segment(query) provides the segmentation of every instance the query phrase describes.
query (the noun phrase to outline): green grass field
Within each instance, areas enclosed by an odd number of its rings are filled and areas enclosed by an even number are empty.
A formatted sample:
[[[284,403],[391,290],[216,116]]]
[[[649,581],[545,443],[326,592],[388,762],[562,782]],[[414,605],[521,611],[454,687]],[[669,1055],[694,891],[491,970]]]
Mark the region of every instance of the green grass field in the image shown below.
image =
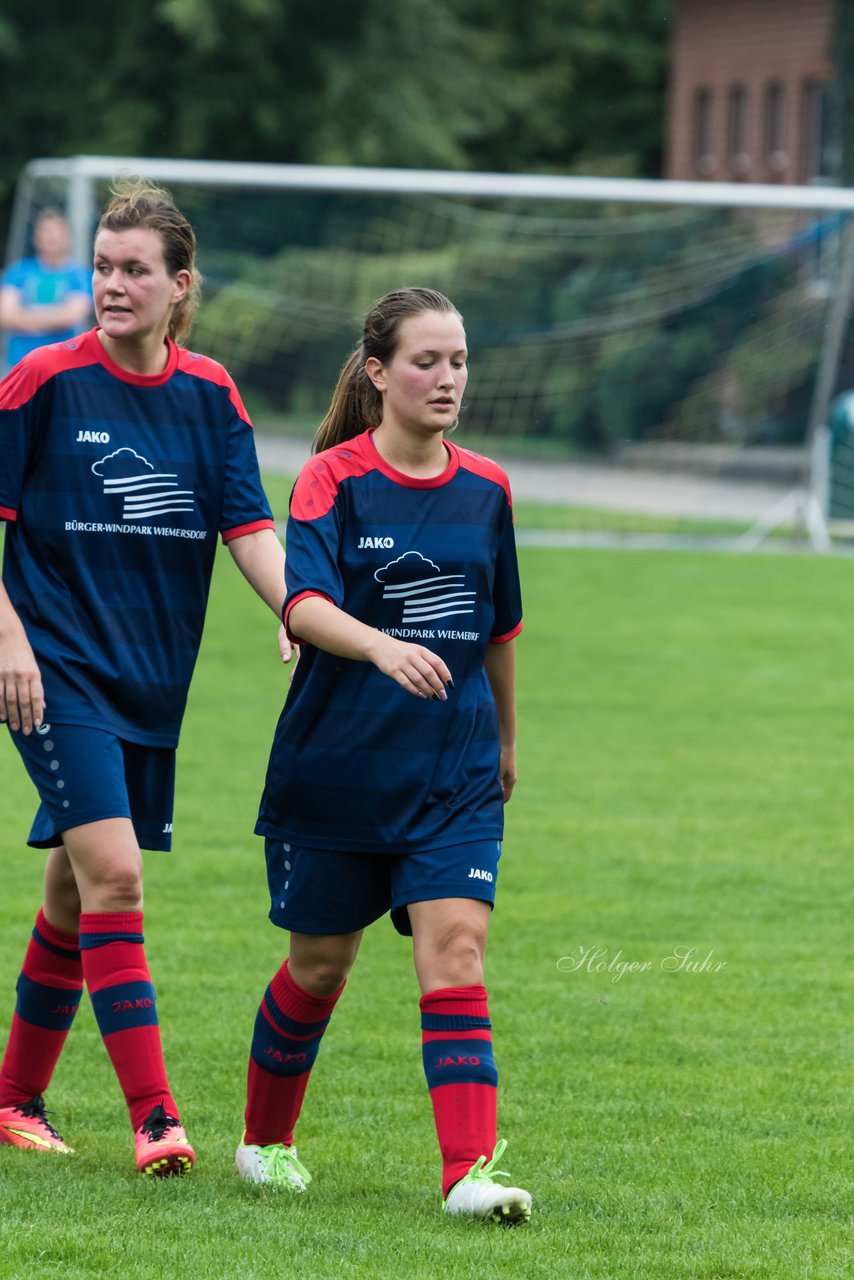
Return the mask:
[[[850,562],[835,559],[527,549],[521,553],[527,630],[518,642],[521,782],[511,807],[487,969],[501,1083],[499,1131],[511,1140],[504,1164],[536,1199],[531,1226],[513,1231],[445,1220],[439,1214],[437,1149],[421,1067],[416,986],[407,945],[384,920],[372,929],[323,1045],[299,1133],[300,1153],[316,1179],[302,1199],[254,1193],[238,1181],[231,1162],[240,1131],[246,1054],[256,1005],[286,939],[267,922],[262,843],[251,834],[267,751],[287,680],[276,658],[275,627],[221,552],[209,620],[180,750],[175,854],[147,856],[146,932],[170,1073],[200,1160],[191,1178],[152,1184],[135,1178],[127,1116],[86,1001],[48,1097],[57,1125],[79,1153],[69,1161],[0,1151],[0,1276],[222,1280],[530,1277],[611,1280],[825,1280],[852,1275],[852,778],[854,774],[854,595]],[[0,1041],[6,1033],[23,948],[39,896],[41,858],[22,849],[34,803],[13,749],[0,741],[3,894],[0,909]],[[677,948],[694,948],[695,971],[666,964]]]

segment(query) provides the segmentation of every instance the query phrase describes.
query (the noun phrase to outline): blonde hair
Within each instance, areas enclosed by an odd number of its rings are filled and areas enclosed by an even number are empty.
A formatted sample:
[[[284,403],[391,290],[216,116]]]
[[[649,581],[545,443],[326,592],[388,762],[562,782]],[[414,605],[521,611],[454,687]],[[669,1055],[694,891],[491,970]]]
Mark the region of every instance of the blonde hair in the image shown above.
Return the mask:
[[[95,235],[102,230],[121,231],[136,227],[154,230],[160,235],[167,272],[173,279],[182,269],[190,272],[191,284],[187,296],[173,306],[168,329],[170,338],[180,345],[189,335],[195,313],[200,300],[202,277],[195,264],[197,244],[193,226],[178,208],[168,190],[140,176],[116,179],[111,189],[112,198],[101,217]]]
[[[373,357],[385,365],[390,362],[398,346],[400,325],[407,318],[428,311],[461,316],[457,309],[446,296],[435,290],[418,287],[410,287],[389,293],[375,303],[366,315],[362,341],[349,356],[342,369],[328,410],[314,437],[313,452],[320,452],[355,436],[367,428],[378,426],[382,420],[382,397],[366,373],[365,361]]]

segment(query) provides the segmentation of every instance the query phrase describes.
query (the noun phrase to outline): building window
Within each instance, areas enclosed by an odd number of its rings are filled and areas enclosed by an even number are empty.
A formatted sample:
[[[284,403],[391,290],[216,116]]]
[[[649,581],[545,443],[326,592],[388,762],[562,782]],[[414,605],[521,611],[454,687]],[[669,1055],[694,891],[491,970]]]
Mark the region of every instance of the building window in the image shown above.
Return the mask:
[[[767,85],[765,103],[765,156],[767,168],[774,174],[781,174],[787,167],[788,163],[786,127],[787,96],[785,86],[777,80]]]
[[[750,168],[749,143],[749,94],[745,85],[733,85],[729,92],[728,115],[728,155],[730,167],[735,176],[742,177],[746,175]]]
[[[707,88],[700,88],[694,93],[693,114],[693,159],[696,170],[704,176],[710,175],[714,170],[713,139],[713,92]]]
[[[804,181],[821,183],[832,181],[838,173],[839,160],[832,89],[830,83],[818,81],[807,81],[804,90]]]

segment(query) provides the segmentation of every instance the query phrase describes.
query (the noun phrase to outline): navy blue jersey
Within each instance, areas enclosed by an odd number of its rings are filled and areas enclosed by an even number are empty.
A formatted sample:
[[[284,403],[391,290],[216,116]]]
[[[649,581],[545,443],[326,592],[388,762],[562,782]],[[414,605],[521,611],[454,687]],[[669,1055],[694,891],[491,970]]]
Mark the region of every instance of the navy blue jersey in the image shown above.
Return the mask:
[[[393,636],[425,646],[445,660],[454,681],[446,702],[416,699],[370,663],[342,659],[305,644],[276,732],[256,832],[306,847],[341,851],[402,853],[494,838],[504,834],[497,711],[483,665],[487,644],[510,641],[521,629],[521,604],[508,480],[497,464],[448,442],[447,470],[431,480],[416,479],[396,471],[380,456],[369,432],[314,457],[301,472],[292,495],[287,540],[285,619],[296,602],[310,595],[323,596],[350,615]]]
[[[170,344],[167,366],[160,375],[144,377],[124,371],[108,357],[94,329],[73,340],[41,348],[25,358],[0,385],[0,516],[8,521],[2,578],[36,655],[45,684],[46,720],[104,728],[133,743],[175,746],[201,637],[218,532],[225,541],[274,524],[261,486],[251,426],[233,381],[218,363]]]

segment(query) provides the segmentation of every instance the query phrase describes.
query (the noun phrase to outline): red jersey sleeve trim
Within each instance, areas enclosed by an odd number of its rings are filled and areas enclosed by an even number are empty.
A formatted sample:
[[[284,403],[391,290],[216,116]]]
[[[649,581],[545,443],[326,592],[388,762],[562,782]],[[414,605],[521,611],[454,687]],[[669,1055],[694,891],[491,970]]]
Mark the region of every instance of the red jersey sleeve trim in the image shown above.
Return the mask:
[[[291,611],[295,604],[307,598],[315,597],[327,600],[334,605],[334,601],[325,593],[313,590],[306,590],[294,596],[286,605],[283,616],[283,621],[287,632],[288,638],[292,644],[298,644],[303,643],[300,637],[294,634],[291,629],[289,623],[289,619]]]
[[[523,623],[520,621],[518,625],[510,631],[501,635],[490,637],[489,644],[506,644],[520,634],[523,629]]]
[[[223,543],[226,544],[236,539],[256,532],[265,529],[275,529],[275,521],[265,518],[263,519],[222,531],[221,535]]]
[[[0,506],[0,519],[1,519],[11,522],[15,522],[17,519],[17,511],[13,509]]]

